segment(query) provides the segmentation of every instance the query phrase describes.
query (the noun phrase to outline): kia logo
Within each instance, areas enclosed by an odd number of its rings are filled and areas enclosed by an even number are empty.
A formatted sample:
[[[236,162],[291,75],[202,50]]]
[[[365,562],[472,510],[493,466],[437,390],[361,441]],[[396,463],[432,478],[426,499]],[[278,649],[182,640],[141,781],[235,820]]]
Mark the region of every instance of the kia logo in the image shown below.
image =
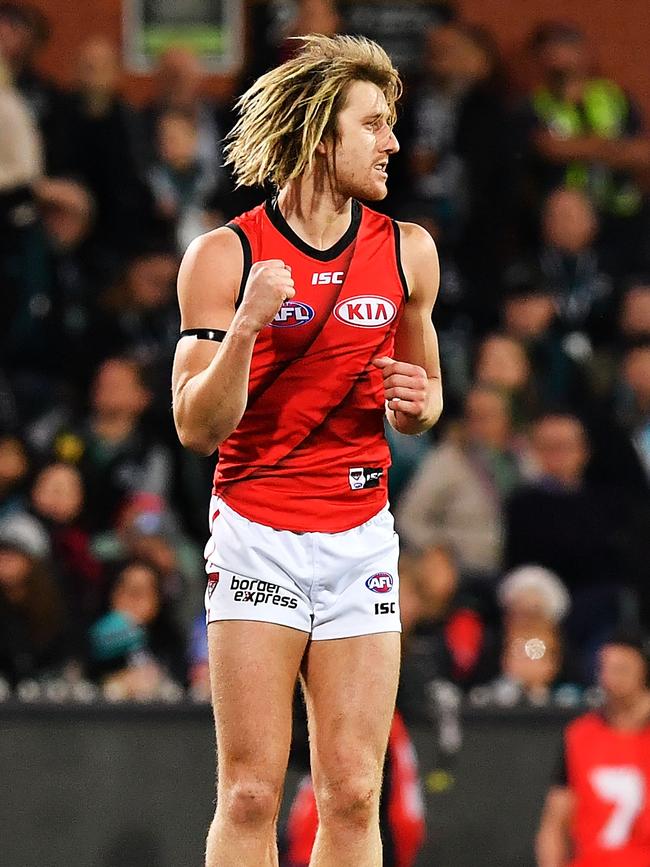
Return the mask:
[[[337,319],[345,324],[367,328],[375,328],[383,326],[389,323],[395,318],[397,311],[396,305],[390,300],[380,296],[364,295],[349,298],[339,302],[334,309],[334,314]]]

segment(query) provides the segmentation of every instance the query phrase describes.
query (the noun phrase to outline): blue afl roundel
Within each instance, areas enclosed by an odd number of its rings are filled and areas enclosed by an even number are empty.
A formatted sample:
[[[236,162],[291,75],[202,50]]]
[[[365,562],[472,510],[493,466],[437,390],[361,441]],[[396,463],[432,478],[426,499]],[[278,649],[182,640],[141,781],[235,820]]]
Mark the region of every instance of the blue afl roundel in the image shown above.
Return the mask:
[[[381,572],[373,575],[368,578],[365,583],[367,588],[373,592],[378,593],[387,593],[391,591],[393,587],[393,578],[391,574],[386,572]]]
[[[303,302],[299,302],[291,300],[286,300],[282,305],[269,325],[275,327],[290,328],[306,324],[313,319],[315,312],[311,306]]]

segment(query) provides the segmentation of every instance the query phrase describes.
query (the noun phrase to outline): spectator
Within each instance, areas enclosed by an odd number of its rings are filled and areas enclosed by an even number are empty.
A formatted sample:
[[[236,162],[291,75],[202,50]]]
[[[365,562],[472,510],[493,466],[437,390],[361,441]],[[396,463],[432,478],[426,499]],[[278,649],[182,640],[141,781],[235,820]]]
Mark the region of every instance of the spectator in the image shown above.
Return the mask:
[[[464,97],[475,84],[489,78],[491,70],[491,60],[472,29],[454,22],[431,28],[427,35],[426,77],[415,91],[410,109],[412,113],[413,139],[410,160],[413,196],[422,203],[428,203],[428,215],[439,225],[446,240],[458,240],[460,228],[467,216],[468,192],[463,161],[456,148],[456,137]]]
[[[457,437],[450,436],[424,459],[397,509],[397,519],[403,541],[409,547],[419,552],[441,545],[448,549],[458,564],[463,582],[476,578],[490,582],[500,570],[502,560],[503,526],[503,502],[521,478],[520,460],[512,449],[512,433],[507,399],[498,391],[488,386],[474,386],[466,399],[464,419]]]
[[[0,5],[0,54],[8,65],[12,77],[18,90],[30,108],[40,130],[45,149],[46,174],[62,172],[68,164],[68,151],[69,141],[65,124],[64,99],[62,92],[53,82],[35,70],[36,57],[50,39],[50,25],[45,15],[35,4],[3,1]]]
[[[183,252],[195,237],[213,227],[207,214],[208,203],[214,192],[215,176],[214,171],[206,170],[200,159],[199,128],[193,114],[176,109],[168,109],[158,117],[156,133],[158,146],[156,156],[148,175],[149,184],[160,216],[171,224],[179,251]]]
[[[487,620],[485,603],[473,594],[460,588],[458,566],[444,547],[431,547],[421,556],[403,555],[400,561],[400,603],[404,632],[402,670],[398,700],[398,706],[406,719],[412,721],[428,719],[430,715],[427,685],[436,680],[449,680],[465,689],[493,675],[497,644],[495,635]]]
[[[489,388],[500,390],[508,399],[513,420],[517,428],[525,426],[539,409],[539,401],[537,385],[533,378],[531,365],[523,344],[509,335],[498,334],[490,334],[478,346],[475,368],[475,378],[478,383]]]
[[[650,143],[643,133],[639,112],[629,97],[614,81],[590,75],[590,59],[584,32],[570,25],[559,23],[547,23],[539,26],[531,38],[531,48],[540,70],[542,83],[531,95],[527,109],[528,139],[532,154],[532,171],[541,195],[558,186],[565,186],[581,191],[587,195],[603,218],[604,244],[618,261],[635,266],[641,256],[642,234],[642,193],[634,176],[647,170],[650,163]]]
[[[648,337],[631,346],[623,359],[621,389],[618,412],[620,422],[627,433],[638,455],[650,484],[650,331]]]
[[[33,267],[38,269],[34,279],[23,286],[14,311],[4,348],[6,362],[14,372],[12,379],[22,417],[31,420],[35,410],[44,411],[47,407],[76,399],[87,385],[88,370],[95,359],[89,337],[95,314],[95,294],[99,288],[104,262],[89,241],[94,218],[94,203],[87,189],[76,182],[58,178],[46,178],[39,183],[36,192],[44,236],[39,238]]]
[[[15,434],[8,433],[0,436],[0,521],[19,511],[24,508],[26,482],[30,468],[30,462],[25,442],[21,437]]]
[[[153,408],[163,424],[169,420],[169,375],[180,328],[180,320],[175,297],[175,281],[179,262],[169,249],[161,248],[143,251],[126,264],[120,277],[109,287],[99,305],[102,314],[93,335],[93,344],[100,359],[114,353],[125,354],[137,361],[147,373],[148,380],[152,387]]]
[[[160,577],[152,565],[138,561],[129,561],[119,573],[110,593],[109,611],[92,626],[89,637],[91,662],[91,670],[95,678],[101,680],[105,693],[114,698],[153,698],[160,695],[170,677],[184,679],[183,645],[182,638],[170,624],[161,596]]]
[[[505,576],[499,586],[497,594],[503,612],[502,671],[500,679],[494,685],[495,691],[509,688],[534,704],[544,704],[549,700],[553,688],[558,685],[563,671],[563,639],[561,625],[570,608],[570,598],[567,589],[556,575],[543,567],[527,565],[514,570]]]
[[[584,364],[570,354],[572,344],[564,339],[558,324],[557,309],[551,292],[546,286],[541,275],[513,275],[509,288],[502,303],[501,316],[504,335],[515,340],[525,347],[539,403],[545,407],[570,405],[577,408],[588,402],[587,375]]]
[[[31,491],[31,509],[48,533],[52,552],[68,607],[79,629],[85,629],[97,613],[103,590],[103,566],[92,553],[89,535],[83,524],[85,492],[83,479],[78,468],[69,464],[54,462],[44,466],[36,476]]]
[[[560,189],[550,194],[544,203],[542,215],[542,245],[539,256],[539,265],[544,280],[553,295],[561,323],[565,331],[577,330],[586,332],[593,340],[611,339],[610,327],[613,295],[613,285],[611,277],[604,269],[595,244],[598,231],[598,218],[592,206],[584,194],[576,190]]]
[[[186,118],[185,124],[193,131],[192,136],[196,141],[196,155],[200,177],[204,179],[205,189],[228,191],[228,179],[222,167],[222,142],[230,123],[224,110],[214,101],[202,95],[203,74],[197,56],[180,46],[168,48],[161,54],[155,78],[155,95],[142,113],[150,149],[147,163],[154,164],[157,158],[157,147],[161,117],[168,112]]]
[[[55,579],[47,563],[51,553],[47,533],[34,518],[24,513],[16,513],[0,522],[0,675],[15,686],[19,681],[60,673],[70,654],[68,613]]]
[[[567,624],[568,635],[573,644],[584,651],[587,666],[594,651],[611,632],[622,615],[626,591],[632,579],[630,560],[630,511],[628,503],[615,495],[615,491],[587,483],[585,476],[590,450],[586,431],[577,417],[568,415],[544,415],[533,427],[532,444],[539,471],[539,478],[515,491],[507,505],[507,533],[506,560],[510,567],[532,562],[542,565],[556,573],[569,588],[573,602],[573,612]]]
[[[90,531],[95,532],[112,525],[126,499],[135,492],[142,490],[165,495],[170,485],[170,458],[167,450],[150,431],[145,420],[145,414],[151,399],[151,395],[143,380],[140,368],[135,362],[125,358],[114,357],[104,361],[97,371],[92,385],[90,416],[78,422],[63,425],[50,436],[52,450],[58,459],[78,464],[86,484],[87,494],[84,518]]]
[[[77,59],[75,88],[69,97],[67,116],[68,133],[71,141],[71,163],[68,170],[81,180],[91,193],[96,204],[95,239],[114,260],[113,267],[120,263],[125,255],[132,252],[143,235],[154,231],[152,203],[144,182],[145,162],[142,134],[135,111],[121,98],[119,91],[120,69],[116,46],[104,37],[93,37],[81,46]]]
[[[180,530],[178,522],[165,501],[158,495],[145,492],[137,492],[128,499],[120,514],[113,531],[102,533],[94,539],[95,552],[106,562],[128,559],[136,559],[152,564],[160,573],[162,597],[168,605],[180,630],[186,631],[190,628],[197,610],[201,608],[205,590],[205,565],[201,549],[192,543]]]
[[[629,98],[615,82],[589,75],[590,60],[584,33],[577,28],[562,23],[547,23],[539,26],[531,38],[531,48],[540,70],[542,83],[531,95],[529,107],[532,122],[531,143],[538,160],[539,177],[545,190],[564,184],[585,192],[601,212],[622,217],[638,213],[641,203],[640,190],[631,177],[635,171],[647,168],[649,157],[648,143],[642,132],[638,111]]]

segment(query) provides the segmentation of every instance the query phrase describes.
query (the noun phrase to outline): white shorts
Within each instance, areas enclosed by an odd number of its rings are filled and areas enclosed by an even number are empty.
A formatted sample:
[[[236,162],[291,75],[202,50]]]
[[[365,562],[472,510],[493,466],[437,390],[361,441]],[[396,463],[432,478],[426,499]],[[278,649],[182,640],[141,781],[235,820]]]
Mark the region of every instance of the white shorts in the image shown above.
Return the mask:
[[[220,498],[213,496],[210,509],[210,537],[204,552],[208,577],[205,601],[207,623],[220,620],[249,620],[275,623],[310,633],[313,640],[333,639],[388,632],[401,632],[399,608],[398,539],[388,505],[372,518],[358,527],[338,533],[307,532],[301,533],[276,529],[250,521],[233,510]]]

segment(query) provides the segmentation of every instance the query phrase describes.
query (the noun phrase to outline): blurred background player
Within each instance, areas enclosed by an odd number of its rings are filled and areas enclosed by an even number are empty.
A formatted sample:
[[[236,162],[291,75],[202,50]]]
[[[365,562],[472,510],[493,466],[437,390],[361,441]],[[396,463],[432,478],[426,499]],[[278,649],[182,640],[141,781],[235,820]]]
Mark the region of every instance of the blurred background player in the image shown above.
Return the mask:
[[[647,643],[637,636],[622,635],[613,638],[601,649],[598,678],[605,700],[602,710],[581,717],[569,725],[565,733],[562,759],[554,784],[548,794],[537,839],[538,867],[646,867],[650,862],[650,693],[648,687],[649,662]]]

